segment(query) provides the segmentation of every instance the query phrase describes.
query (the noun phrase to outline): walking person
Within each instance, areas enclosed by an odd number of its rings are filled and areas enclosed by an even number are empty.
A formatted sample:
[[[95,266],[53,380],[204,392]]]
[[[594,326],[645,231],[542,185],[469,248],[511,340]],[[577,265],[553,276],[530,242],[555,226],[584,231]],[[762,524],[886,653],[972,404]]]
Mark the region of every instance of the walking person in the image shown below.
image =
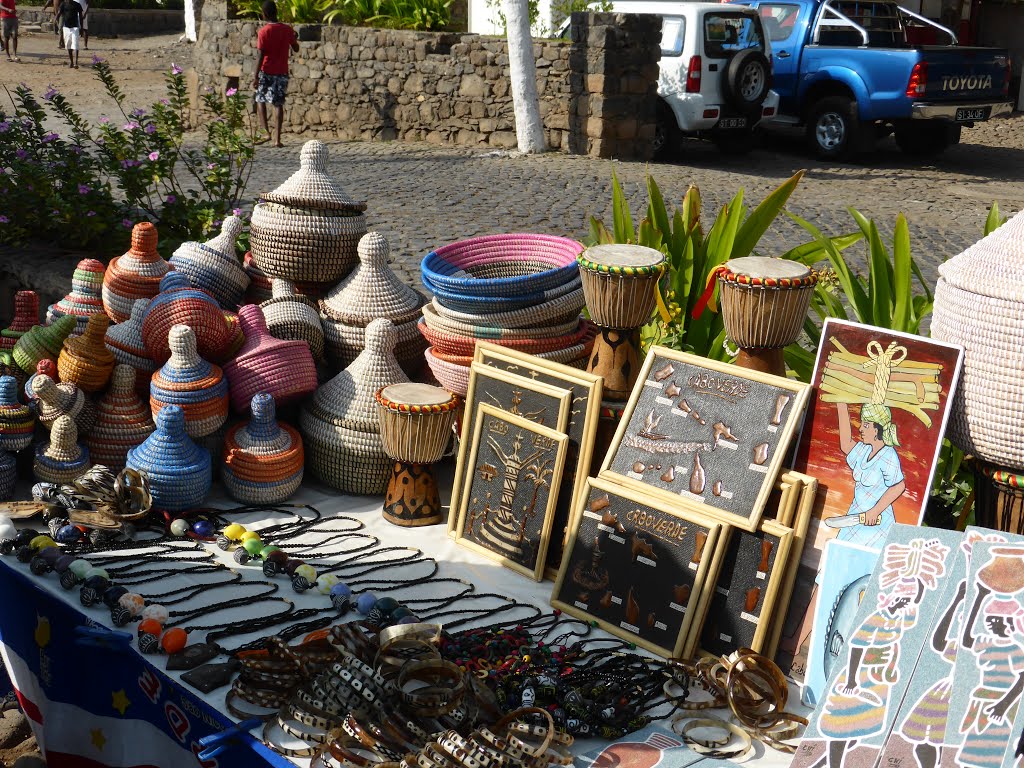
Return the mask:
[[[53,27],[57,41],[57,46],[60,50],[64,48],[63,35],[63,29],[58,11],[60,3],[59,0],[45,0],[44,4],[40,7],[43,12],[49,7],[53,7]]]
[[[77,0],[78,3],[82,8],[80,29],[82,42],[85,50],[89,50],[89,39],[88,22],[89,4],[88,0]]]
[[[260,125],[266,135],[265,142],[271,138],[271,131],[268,125],[267,104],[275,107],[276,129],[276,147],[282,147],[281,134],[283,123],[283,112],[289,77],[288,59],[290,51],[299,52],[299,45],[295,31],[291,26],[277,21],[277,7],[274,0],[265,0],[262,5],[262,17],[267,23],[258,31],[256,44],[257,48],[257,66],[253,84]]]
[[[3,41],[3,46],[9,62],[20,62],[17,52],[18,44],[18,28],[19,24],[17,16],[15,0],[0,0],[0,35]]]
[[[76,0],[61,0],[58,10],[63,32],[62,36],[69,58],[69,67],[78,69],[79,46],[82,9]]]

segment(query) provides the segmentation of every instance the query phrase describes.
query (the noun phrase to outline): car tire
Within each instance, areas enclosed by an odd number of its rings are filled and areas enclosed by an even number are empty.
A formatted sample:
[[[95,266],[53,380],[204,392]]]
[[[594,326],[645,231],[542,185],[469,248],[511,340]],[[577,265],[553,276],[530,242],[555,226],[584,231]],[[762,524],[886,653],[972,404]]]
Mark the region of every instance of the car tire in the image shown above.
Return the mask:
[[[722,154],[729,156],[741,156],[749,154],[754,148],[755,142],[754,132],[750,129],[744,130],[725,131],[714,133],[711,139]]]
[[[731,58],[724,71],[723,90],[727,103],[745,115],[756,113],[766,98],[771,87],[771,68],[767,59],[759,50],[747,49],[738,52]]]
[[[903,153],[913,157],[936,157],[946,150],[951,144],[959,143],[961,126],[937,121],[930,122],[912,123],[898,125],[895,131],[895,140],[898,146]]]
[[[674,113],[667,103],[659,99],[657,107],[655,129],[655,137],[653,141],[652,159],[659,161],[669,161],[677,156],[682,135]]]
[[[863,123],[858,119],[857,106],[852,99],[842,96],[828,96],[817,101],[810,108],[806,122],[806,139],[810,149],[818,158],[825,160],[838,160],[855,159],[870,147],[866,146],[874,141],[875,133],[873,124]]]

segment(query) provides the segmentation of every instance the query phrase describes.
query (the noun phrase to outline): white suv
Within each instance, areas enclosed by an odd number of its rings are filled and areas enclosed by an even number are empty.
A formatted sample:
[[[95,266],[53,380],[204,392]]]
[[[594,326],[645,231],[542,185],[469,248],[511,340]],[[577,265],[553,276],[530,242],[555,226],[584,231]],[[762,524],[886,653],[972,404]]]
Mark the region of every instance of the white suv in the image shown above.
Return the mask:
[[[658,87],[659,98],[654,153],[656,158],[666,158],[674,153],[683,134],[713,140],[724,152],[743,153],[752,149],[752,130],[761,119],[774,116],[778,110],[779,95],[771,90],[771,51],[757,12],[743,6],[704,2],[660,2],[652,0],[623,0],[612,3],[612,12],[662,16],[661,60]]]

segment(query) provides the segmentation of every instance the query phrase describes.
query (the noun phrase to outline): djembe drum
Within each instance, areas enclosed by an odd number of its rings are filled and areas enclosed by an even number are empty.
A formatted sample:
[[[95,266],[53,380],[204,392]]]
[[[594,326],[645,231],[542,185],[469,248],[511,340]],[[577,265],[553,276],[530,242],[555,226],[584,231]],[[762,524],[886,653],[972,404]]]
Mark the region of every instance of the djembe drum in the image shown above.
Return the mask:
[[[1012,470],[1002,469],[994,465],[975,459],[974,463],[975,491],[974,507],[976,524],[983,527],[1018,534],[1024,534],[1024,474]]]
[[[657,283],[665,269],[665,255],[651,248],[635,245],[611,244],[591,247],[577,257],[586,304],[592,319],[600,328],[586,370],[604,378],[604,399],[618,401],[627,400],[639,373],[640,351],[640,329],[650,318],[655,305]]]
[[[782,376],[786,373],[783,355],[784,347],[796,341],[802,329],[817,277],[809,268],[795,261],[763,257],[746,257],[728,261],[717,270],[722,315],[728,337],[740,348],[736,364],[742,367]]]
[[[380,421],[380,433],[385,453],[395,461],[385,495],[383,515],[386,520],[399,526],[410,527],[437,524],[444,520],[433,464],[440,460],[448,443],[459,402],[458,397],[439,387],[414,383],[399,383],[381,388],[375,395]]]

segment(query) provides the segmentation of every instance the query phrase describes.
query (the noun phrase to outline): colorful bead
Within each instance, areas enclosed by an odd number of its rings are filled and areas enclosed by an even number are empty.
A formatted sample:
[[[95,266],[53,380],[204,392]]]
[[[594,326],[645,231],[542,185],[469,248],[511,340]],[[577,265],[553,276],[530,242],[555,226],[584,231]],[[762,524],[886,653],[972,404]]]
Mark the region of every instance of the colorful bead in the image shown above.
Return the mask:
[[[73,543],[77,541],[81,538],[82,533],[76,526],[68,524],[70,525],[65,525],[58,529],[56,536],[56,540],[60,543],[65,544]]]
[[[84,579],[87,571],[88,571],[94,567],[86,560],[82,559],[76,559],[70,564],[69,569],[74,575],[80,579]]]
[[[144,598],[138,594],[129,592],[121,596],[119,603],[121,607],[129,611],[132,616],[136,616],[140,615],[146,606]]]
[[[147,634],[158,636],[162,634],[163,630],[162,623],[150,616],[146,616],[145,610],[143,614],[144,618],[138,627],[138,632],[140,636]]]
[[[159,625],[165,623],[169,617],[168,610],[163,606],[159,604],[147,605],[141,614],[145,620],[151,620]]]
[[[320,576],[316,580],[316,587],[321,594],[327,595],[332,593],[333,587],[339,583],[340,581],[339,577],[334,574],[325,574]]]
[[[236,541],[240,540],[245,533],[247,533],[246,529],[241,525],[237,523],[230,524],[224,529],[223,533],[229,540]]]
[[[131,612],[122,606],[120,605],[111,610],[111,619],[115,626],[120,627],[126,626],[130,622],[132,617]]]
[[[377,598],[372,592],[365,592],[358,597],[356,601],[356,607],[358,612],[364,616],[369,614],[376,602]]]
[[[343,583],[338,583],[331,587],[330,592],[330,597],[333,607],[341,613],[346,613],[351,607],[351,602],[352,592],[349,586]]]
[[[56,547],[46,548],[39,552],[38,556],[46,563],[48,567],[52,568],[58,559],[64,555],[60,549]]]
[[[272,562],[279,566],[282,571],[284,566],[288,562],[288,558],[285,552],[278,549],[276,549],[268,555],[264,555],[264,561]]]
[[[293,575],[298,567],[305,564],[305,562],[301,560],[293,559],[289,559],[284,565],[283,570],[289,577]]]
[[[29,545],[32,549],[37,551],[49,547],[56,547],[57,545],[53,538],[48,535],[39,535],[30,540]]]
[[[171,522],[170,529],[171,534],[178,536],[185,536],[189,529],[189,525],[186,520],[179,518]]]
[[[166,631],[161,638],[160,643],[165,653],[170,654],[176,653],[184,649],[188,641],[188,634],[183,628],[173,628]]]
[[[242,548],[251,556],[257,556],[263,548],[263,544],[258,537],[247,539],[242,541]]]
[[[280,551],[279,547],[272,545],[265,545],[260,552],[259,555],[262,559],[266,560],[271,553]]]
[[[73,556],[65,554],[61,554],[53,564],[53,570],[58,573],[62,574],[68,571],[70,566],[75,560]]]
[[[304,578],[311,583],[316,583],[317,579],[317,574],[315,569],[311,566],[307,564],[304,564],[297,567],[292,575],[298,575]]]
[[[105,569],[91,566],[83,573],[83,579],[86,580],[98,576],[109,580],[109,575]]]
[[[214,532],[214,527],[212,523],[206,520],[200,520],[193,524],[192,529],[197,536],[206,537],[212,536]]]
[[[313,587],[314,583],[309,581],[303,576],[297,573],[294,573],[291,578],[291,583],[294,590],[299,593],[304,592]]]
[[[224,551],[229,550],[233,542],[225,535],[222,534],[216,537],[216,543],[217,547]]]
[[[245,530],[238,538],[243,542],[251,540],[259,540],[259,535],[255,531],[251,531]]]
[[[266,560],[263,564],[262,569],[265,576],[271,578],[279,573],[279,567],[273,560]]]

